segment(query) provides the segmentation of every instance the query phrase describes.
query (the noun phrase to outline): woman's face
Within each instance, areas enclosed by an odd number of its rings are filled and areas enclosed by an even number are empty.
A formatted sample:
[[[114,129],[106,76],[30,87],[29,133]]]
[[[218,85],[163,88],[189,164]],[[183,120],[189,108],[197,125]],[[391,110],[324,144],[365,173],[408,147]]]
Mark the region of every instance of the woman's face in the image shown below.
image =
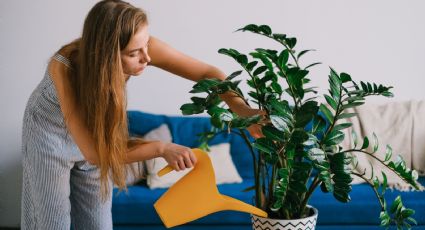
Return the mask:
[[[148,26],[146,25],[141,25],[138,29],[136,33],[131,37],[129,42],[125,49],[121,51],[121,60],[124,73],[126,77],[140,75],[144,69],[151,60],[148,54],[149,39]]]

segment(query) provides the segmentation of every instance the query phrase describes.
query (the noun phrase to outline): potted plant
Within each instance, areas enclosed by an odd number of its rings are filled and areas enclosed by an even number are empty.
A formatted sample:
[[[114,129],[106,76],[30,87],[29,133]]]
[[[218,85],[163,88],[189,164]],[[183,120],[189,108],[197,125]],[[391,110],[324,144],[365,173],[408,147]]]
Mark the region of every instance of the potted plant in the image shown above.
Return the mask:
[[[271,39],[283,45],[281,51],[259,48],[249,54],[252,59],[234,49],[219,49],[219,53],[229,56],[239,63],[243,70],[230,74],[226,80],[206,79],[196,83],[190,93],[203,93],[205,97],[191,97],[192,102],[180,107],[184,115],[198,114],[206,111],[211,117],[213,130],[202,134],[203,147],[207,147],[206,142],[219,132],[232,130],[243,136],[254,160],[253,168],[255,179],[255,205],[268,213],[270,222],[284,220],[304,220],[310,216],[314,222],[318,212],[307,204],[314,190],[320,187],[323,192],[330,193],[340,202],[349,202],[353,176],[361,178],[371,186],[381,207],[381,226],[387,227],[391,224],[396,224],[398,228],[410,227],[415,221],[412,217],[414,211],[404,207],[399,196],[389,208],[383,196],[387,188],[386,174],[382,172],[382,180],[376,176],[368,177],[354,170],[356,157],[351,152],[373,155],[378,148],[377,137],[373,136],[374,144],[372,153],[365,150],[369,147],[369,137],[363,137],[362,144],[357,146],[357,138],[353,149],[342,149],[341,144],[345,137],[342,131],[353,125],[342,120],[357,114],[345,112],[349,108],[362,105],[366,97],[380,95],[391,98],[391,87],[365,82],[356,83],[348,73],[339,73],[330,67],[328,94],[319,97],[315,87],[308,86],[309,68],[321,63],[314,63],[305,67],[300,66],[300,57],[312,50],[295,51],[297,39],[283,34],[273,33],[269,26],[250,24],[236,31],[248,31]],[[238,86],[241,80],[234,80],[244,71],[249,77],[246,82],[251,89],[247,94],[265,115],[261,116],[241,117],[226,108],[220,99],[219,95],[229,91],[241,98],[248,104],[249,100]],[[395,173],[417,190],[421,185],[417,182],[418,175],[416,171],[408,169],[402,159],[391,161],[392,149],[388,146],[385,159],[378,159],[382,164]],[[262,125],[263,137],[256,139],[249,138],[244,129],[254,124]],[[260,217],[252,216],[254,221]],[[278,227],[282,226],[271,224]]]

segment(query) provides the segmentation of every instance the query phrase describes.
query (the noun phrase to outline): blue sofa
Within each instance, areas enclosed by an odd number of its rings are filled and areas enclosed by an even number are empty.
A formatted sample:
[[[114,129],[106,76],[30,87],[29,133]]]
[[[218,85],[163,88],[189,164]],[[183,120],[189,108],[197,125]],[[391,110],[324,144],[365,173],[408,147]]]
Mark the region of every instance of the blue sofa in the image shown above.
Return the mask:
[[[379,227],[379,215],[380,209],[379,204],[371,188],[364,184],[354,185],[351,194],[352,201],[348,204],[340,203],[330,194],[324,194],[317,188],[309,203],[319,210],[317,230],[349,229],[353,230],[374,229],[384,229]],[[114,229],[123,230],[137,229],[150,230],[166,229],[155,211],[153,204],[167,189],[158,189],[150,190],[144,181],[128,188],[128,193],[114,190],[113,204],[112,211],[113,215]],[[128,114],[130,134],[143,135],[165,123],[169,126],[175,143],[195,148],[199,145],[196,134],[209,130],[211,126],[208,117],[191,117],[158,115],[135,111],[129,111]],[[241,191],[254,184],[252,168],[252,159],[247,146],[239,135],[230,135],[224,132],[212,139],[211,145],[226,142],[230,143],[232,158],[243,180],[241,184],[227,184],[217,186],[220,192],[248,203],[253,203],[253,191],[247,192]],[[172,228],[178,230],[204,229],[225,230],[246,230],[251,229],[250,218],[249,214],[231,211],[215,213],[182,226]],[[416,210],[415,217],[419,224],[412,229],[425,229],[425,192],[408,192],[390,191],[386,193],[389,203],[398,195],[401,194],[405,205]],[[420,178],[421,183],[425,185],[425,178]]]

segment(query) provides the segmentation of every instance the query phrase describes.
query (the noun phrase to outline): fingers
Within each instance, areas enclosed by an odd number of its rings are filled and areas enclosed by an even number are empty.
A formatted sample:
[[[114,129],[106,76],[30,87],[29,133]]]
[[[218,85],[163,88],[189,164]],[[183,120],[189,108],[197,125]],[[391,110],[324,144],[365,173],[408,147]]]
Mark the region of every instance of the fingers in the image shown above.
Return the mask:
[[[186,167],[186,168],[190,168],[194,166],[193,165],[192,162],[190,158],[190,154],[187,154],[187,156],[185,156],[183,160]]]
[[[185,170],[186,168],[185,164],[183,159],[180,159],[180,161],[179,159],[177,163],[180,169],[181,170]]]
[[[189,156],[190,159],[193,165],[195,165],[197,163],[197,159],[195,155],[192,151],[190,151]]]
[[[174,169],[176,171],[180,171],[181,170],[179,165],[177,161],[173,162],[171,165]]]
[[[196,157],[190,148],[183,146],[171,143],[167,146],[164,156],[164,157],[169,164],[175,171],[179,171],[184,170],[187,168],[191,168],[195,165],[196,161]]]
[[[190,149],[186,149],[186,151],[181,154],[182,158],[180,158],[179,163],[179,165],[181,169],[192,168],[196,162],[196,158],[192,151]]]
[[[263,137],[264,137],[264,136],[261,129],[262,126],[261,126],[257,124],[254,124],[247,128],[247,129],[252,137],[256,138],[257,139]]]

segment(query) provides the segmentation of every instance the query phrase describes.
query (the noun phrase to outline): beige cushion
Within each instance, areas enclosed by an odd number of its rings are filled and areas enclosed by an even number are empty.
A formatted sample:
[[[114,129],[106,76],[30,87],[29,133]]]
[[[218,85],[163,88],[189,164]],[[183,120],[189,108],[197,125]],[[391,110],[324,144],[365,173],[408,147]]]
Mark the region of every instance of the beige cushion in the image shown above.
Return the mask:
[[[128,170],[127,177],[127,185],[132,185],[139,182],[140,180],[145,179],[146,179],[146,170],[144,162],[140,161],[142,162],[135,162],[131,164],[129,164],[127,170]],[[172,142],[172,138],[171,133],[167,125],[165,124],[164,124],[149,132],[144,136],[142,138],[147,141],[158,140],[168,143]],[[131,168],[132,167],[135,172],[134,174]]]
[[[346,149],[353,148],[353,137],[350,132],[354,130],[359,138],[359,145],[363,144],[362,136],[368,136],[370,143],[368,151],[372,151],[373,141],[372,136],[374,132],[377,136],[379,141],[379,149],[374,155],[381,159],[385,159],[385,146],[390,145],[393,150],[393,161],[399,153],[405,161],[406,166],[417,171],[420,174],[425,175],[425,142],[423,141],[425,137],[425,128],[422,124],[425,113],[425,101],[411,101],[395,102],[376,105],[363,105],[359,107],[348,109],[348,112],[354,112],[359,115],[340,122],[343,123],[350,122],[354,125],[351,128],[344,130],[346,137],[342,145]],[[380,170],[385,172],[388,178],[388,185],[392,188],[396,188],[400,190],[409,190],[410,186],[393,173],[380,163],[367,155],[359,153],[355,153],[358,159],[358,165],[357,170],[362,174],[366,168],[366,176],[370,177],[371,173],[370,164],[372,164],[375,170],[375,175],[381,176]],[[359,183],[364,182],[355,176],[353,183]]]
[[[230,143],[224,143],[222,144],[214,145],[210,146],[210,150],[209,155],[211,159],[214,168],[216,180],[216,184],[237,183],[241,183],[242,179],[239,174],[232,160],[230,153]],[[152,189],[159,188],[168,188],[176,182],[182,177],[192,170],[192,168],[181,171],[178,172],[174,171],[161,177],[157,177],[157,172],[168,164],[163,158],[156,158],[151,160],[146,161],[147,171],[148,171],[147,182],[148,186]]]

